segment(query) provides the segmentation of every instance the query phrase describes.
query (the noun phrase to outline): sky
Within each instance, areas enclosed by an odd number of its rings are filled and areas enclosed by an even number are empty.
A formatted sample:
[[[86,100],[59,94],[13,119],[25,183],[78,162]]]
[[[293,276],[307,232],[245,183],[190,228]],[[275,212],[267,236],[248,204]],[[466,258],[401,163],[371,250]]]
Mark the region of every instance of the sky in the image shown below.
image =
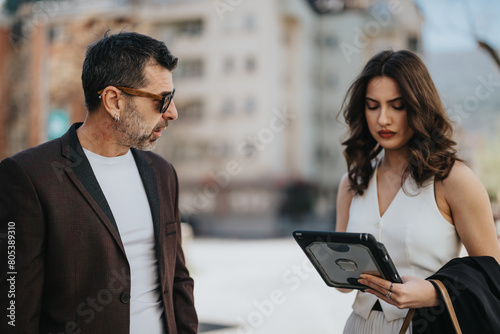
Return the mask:
[[[423,27],[423,40],[425,51],[433,53],[448,52],[471,51],[477,49],[477,44],[474,40],[475,31],[480,39],[484,39],[496,49],[500,49],[500,1],[496,0],[414,0],[416,4],[420,7],[425,19]]]

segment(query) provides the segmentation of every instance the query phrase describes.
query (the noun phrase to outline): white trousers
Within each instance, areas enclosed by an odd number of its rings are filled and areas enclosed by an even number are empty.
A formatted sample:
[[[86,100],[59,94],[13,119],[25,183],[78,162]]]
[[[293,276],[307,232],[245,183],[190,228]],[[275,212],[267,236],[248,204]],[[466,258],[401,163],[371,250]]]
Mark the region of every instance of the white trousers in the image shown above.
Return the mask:
[[[371,311],[368,319],[366,320],[360,316],[352,312],[346,323],[343,334],[398,334],[404,322],[404,318],[393,320],[395,321],[387,321],[382,311]],[[412,334],[411,323],[405,334]]]

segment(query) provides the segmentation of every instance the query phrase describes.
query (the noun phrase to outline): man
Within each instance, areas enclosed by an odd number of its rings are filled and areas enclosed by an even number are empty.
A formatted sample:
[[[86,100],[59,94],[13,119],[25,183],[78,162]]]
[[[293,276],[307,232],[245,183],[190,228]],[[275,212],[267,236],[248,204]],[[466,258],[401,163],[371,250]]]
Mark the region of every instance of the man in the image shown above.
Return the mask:
[[[0,162],[0,265],[1,333],[170,333],[196,333],[198,322],[193,301],[193,282],[186,268],[181,243],[177,177],[173,167],[158,155],[140,150],[151,150],[169,122],[178,118],[173,98],[175,91],[171,75],[178,61],[161,41],[136,33],[120,33],[102,38],[88,47],[83,67],[82,80],[88,114],[83,124],[75,124],[60,138],[22,152]]]

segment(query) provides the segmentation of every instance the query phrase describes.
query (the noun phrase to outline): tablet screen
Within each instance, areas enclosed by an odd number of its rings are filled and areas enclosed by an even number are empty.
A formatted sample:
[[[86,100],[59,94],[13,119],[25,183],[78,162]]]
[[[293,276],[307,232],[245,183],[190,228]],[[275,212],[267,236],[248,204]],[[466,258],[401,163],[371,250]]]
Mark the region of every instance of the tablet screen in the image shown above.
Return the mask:
[[[338,284],[351,284],[355,283],[361,274],[365,273],[380,276],[380,273],[368,248],[362,245],[354,244],[347,244],[318,242],[314,242],[305,248],[311,254],[328,279],[333,283]]]
[[[299,245],[306,254],[327,285],[340,288],[345,288],[364,289],[367,287],[357,282],[361,274],[369,274],[382,277],[393,282],[402,283],[401,279],[387,251],[382,243],[377,242],[373,235],[366,233],[356,233],[340,232],[318,231],[296,230],[293,235]]]

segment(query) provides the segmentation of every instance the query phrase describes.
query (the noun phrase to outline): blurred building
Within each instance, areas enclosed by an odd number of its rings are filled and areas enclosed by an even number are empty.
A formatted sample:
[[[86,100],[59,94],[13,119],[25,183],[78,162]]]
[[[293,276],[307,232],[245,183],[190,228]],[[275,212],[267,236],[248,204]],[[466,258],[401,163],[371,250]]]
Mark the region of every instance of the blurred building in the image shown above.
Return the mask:
[[[6,151],[10,154],[58,135],[72,122],[83,120],[85,113],[80,73],[86,45],[110,27],[112,33],[122,30],[142,32],[163,40],[180,61],[174,73],[175,100],[180,116],[163,135],[156,150],[176,166],[182,188],[180,205],[183,216],[195,225],[195,232],[239,236],[248,235],[263,236],[277,233],[276,221],[294,222],[324,220],[332,224],[336,190],[345,167],[340,140],[345,130],[337,116],[346,90],[366,61],[377,52],[388,48],[421,51],[420,14],[411,0],[392,1],[220,0],[198,0],[182,1],[168,0],[132,1],[73,1],[37,3],[28,9],[16,28],[20,35],[11,54],[10,87],[0,89],[0,94],[9,94],[12,87],[22,87],[10,102],[10,112],[6,120],[9,143]],[[6,62],[1,55],[0,68]],[[35,20],[37,13],[43,20]],[[29,23],[32,29],[26,34]]]
[[[0,158],[7,156],[7,130],[9,97],[9,84],[10,76],[6,75],[8,72],[8,68],[10,61],[10,52],[6,52],[10,47],[9,39],[10,31],[10,20],[0,15],[0,91],[0,109]]]

